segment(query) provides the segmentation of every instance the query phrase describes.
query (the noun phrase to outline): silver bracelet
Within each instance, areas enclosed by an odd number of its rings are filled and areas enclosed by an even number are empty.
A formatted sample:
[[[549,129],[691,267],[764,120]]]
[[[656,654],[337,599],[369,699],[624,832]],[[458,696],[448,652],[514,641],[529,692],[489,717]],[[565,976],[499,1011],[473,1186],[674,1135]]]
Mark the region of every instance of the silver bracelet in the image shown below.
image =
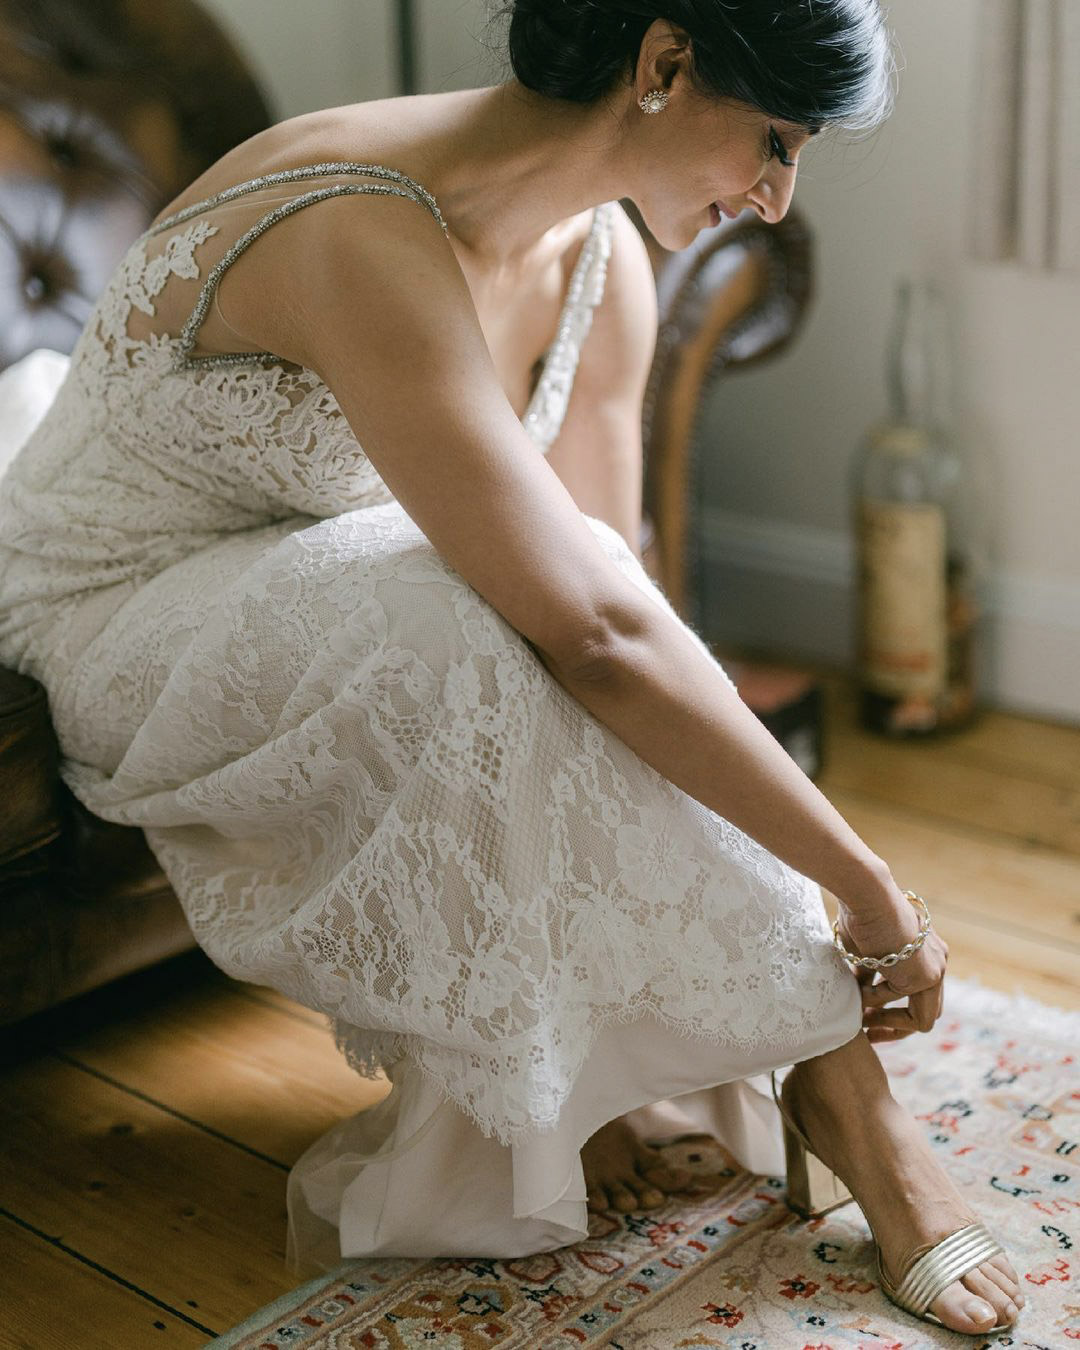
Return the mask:
[[[908,957],[921,947],[930,930],[931,922],[929,911],[925,901],[913,891],[906,890],[902,893],[909,901],[922,908],[923,916],[917,937],[903,946],[899,951],[880,957],[857,956],[844,948],[839,932],[839,915],[833,922],[832,927],[835,947],[852,967],[859,966],[871,969],[887,968]]]

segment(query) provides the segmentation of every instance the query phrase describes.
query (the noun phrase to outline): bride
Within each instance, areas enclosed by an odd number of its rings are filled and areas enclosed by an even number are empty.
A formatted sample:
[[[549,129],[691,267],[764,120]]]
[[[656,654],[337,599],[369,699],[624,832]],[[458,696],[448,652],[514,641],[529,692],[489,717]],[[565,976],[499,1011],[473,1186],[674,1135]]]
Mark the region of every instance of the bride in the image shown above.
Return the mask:
[[[0,658],[46,685],[69,788],[102,818],[142,827],[206,953],[230,976],[273,986],[325,1014],[351,1065],[392,1080],[389,1096],[315,1140],[288,1178],[289,1260],[295,1270],[368,1254],[521,1256],[586,1237],[588,1208],[653,1209],[684,1179],[662,1167],[653,1143],[689,1125],[711,1131],[753,1170],[778,1171],[787,1145],[789,1201],[810,1214],[853,1196],[874,1232],[885,1293],[908,1310],[970,1335],[1013,1322],[1023,1301],[1015,1270],[931,1154],[919,1126],[894,1100],[872,1043],[931,1029],[941,1011],[947,948],[877,857],[772,738],[640,565],[641,401],[656,334],[656,299],[644,246],[618,200],[632,199],[660,244],[677,251],[728,214],[783,218],[808,141],[826,127],[870,127],[887,114],[893,58],[876,0],[521,0],[506,6],[513,77],[494,87],[349,105],[289,120],[236,147],[191,185],[131,248],[86,325],[53,403],[0,482]],[[799,1179],[811,1153],[831,1172],[828,1206]],[[832,944],[819,887],[837,896],[846,958]],[[878,983],[854,960],[904,950]],[[787,1064],[777,1111],[763,1076]]]

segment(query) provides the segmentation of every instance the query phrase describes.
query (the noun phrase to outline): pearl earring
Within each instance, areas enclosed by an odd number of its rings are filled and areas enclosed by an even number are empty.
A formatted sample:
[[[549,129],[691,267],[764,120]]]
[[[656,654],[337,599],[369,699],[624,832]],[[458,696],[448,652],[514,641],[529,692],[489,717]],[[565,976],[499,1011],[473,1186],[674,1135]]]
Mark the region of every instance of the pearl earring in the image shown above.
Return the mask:
[[[661,89],[655,89],[647,92],[639,101],[639,105],[646,114],[653,114],[662,111],[669,101],[669,94]]]

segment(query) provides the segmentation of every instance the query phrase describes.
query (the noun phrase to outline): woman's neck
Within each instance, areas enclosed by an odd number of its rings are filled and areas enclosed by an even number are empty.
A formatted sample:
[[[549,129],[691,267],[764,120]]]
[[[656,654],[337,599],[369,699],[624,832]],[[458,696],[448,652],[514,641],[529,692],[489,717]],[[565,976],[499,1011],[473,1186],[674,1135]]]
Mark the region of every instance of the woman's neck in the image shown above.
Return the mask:
[[[430,162],[429,184],[452,231],[465,248],[491,268],[512,267],[522,260],[554,225],[597,204],[626,195],[625,173],[620,171],[616,101],[582,105],[538,96],[513,79],[499,86],[418,97],[442,101],[423,155]]]

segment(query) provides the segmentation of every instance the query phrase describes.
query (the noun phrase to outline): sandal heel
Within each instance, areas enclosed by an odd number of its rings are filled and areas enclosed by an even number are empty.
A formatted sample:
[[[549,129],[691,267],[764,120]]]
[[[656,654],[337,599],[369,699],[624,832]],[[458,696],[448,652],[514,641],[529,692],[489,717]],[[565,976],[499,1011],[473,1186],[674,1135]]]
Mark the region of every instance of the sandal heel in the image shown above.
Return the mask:
[[[824,1164],[812,1150],[806,1138],[787,1114],[777,1091],[774,1071],[772,1078],[773,1095],[781,1114],[785,1155],[787,1202],[790,1208],[806,1219],[818,1218],[851,1201],[853,1196],[841,1178]]]

